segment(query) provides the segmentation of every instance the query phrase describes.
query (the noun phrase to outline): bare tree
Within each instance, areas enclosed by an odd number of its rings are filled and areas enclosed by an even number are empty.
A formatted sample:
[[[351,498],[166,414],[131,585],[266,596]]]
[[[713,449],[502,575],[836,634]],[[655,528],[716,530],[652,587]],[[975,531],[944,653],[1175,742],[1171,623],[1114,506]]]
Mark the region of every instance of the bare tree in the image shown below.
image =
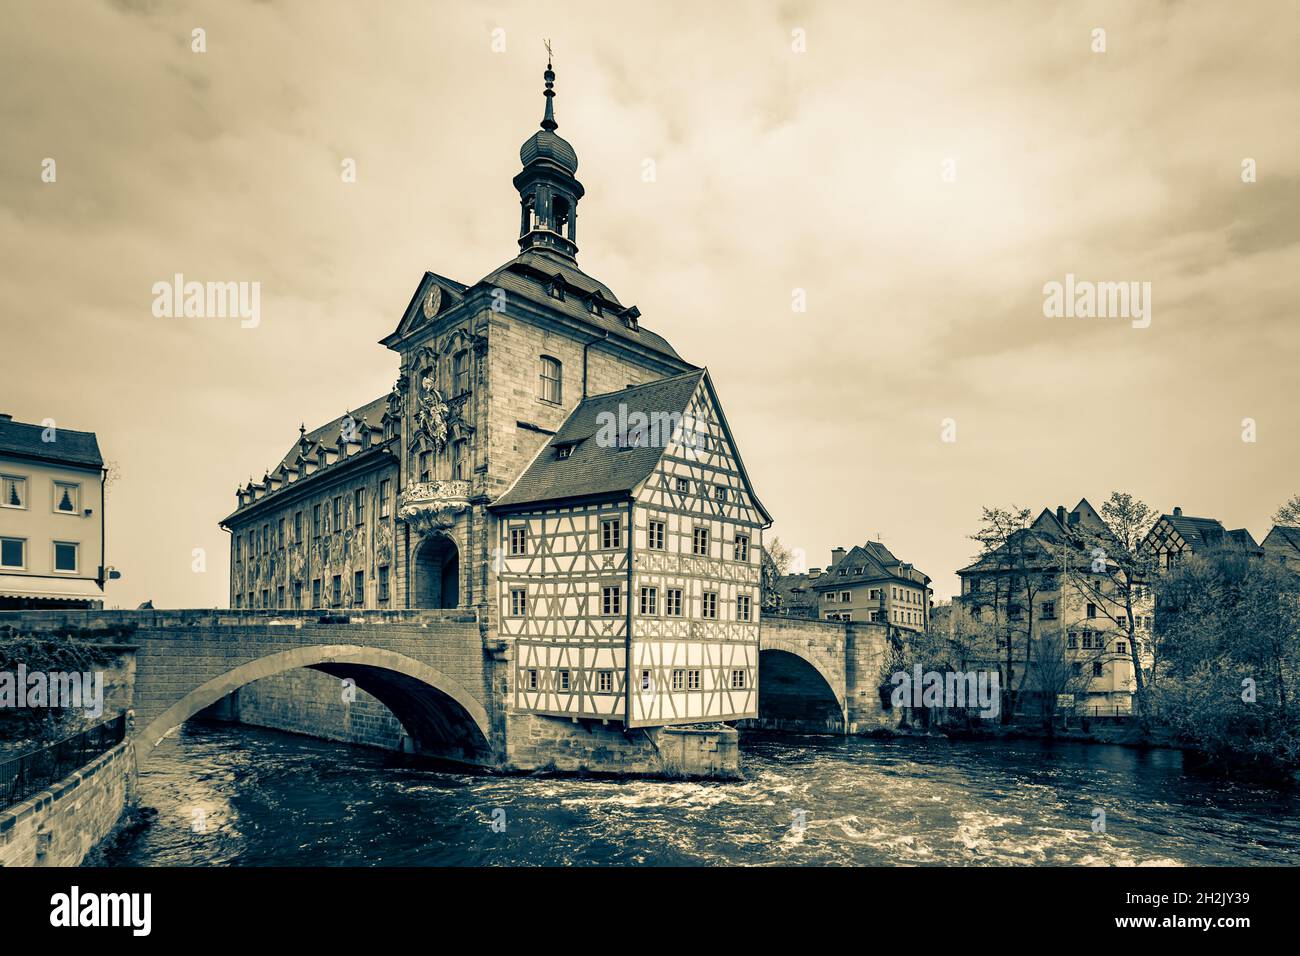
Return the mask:
[[[1277,510],[1273,517],[1274,524],[1293,526],[1300,525],[1300,493],[1293,496]]]
[[[1148,671],[1143,665],[1154,659],[1154,643],[1140,633],[1138,607],[1144,606],[1151,593],[1151,583],[1157,569],[1156,555],[1144,546],[1144,540],[1157,519],[1156,513],[1133,495],[1115,490],[1103,504],[1100,513],[1108,529],[1082,529],[1077,534],[1078,543],[1085,551],[1075,556],[1063,554],[1062,571],[1066,581],[1096,609],[1108,632],[1112,627],[1123,634],[1134,675],[1134,709],[1140,720],[1147,721]]]

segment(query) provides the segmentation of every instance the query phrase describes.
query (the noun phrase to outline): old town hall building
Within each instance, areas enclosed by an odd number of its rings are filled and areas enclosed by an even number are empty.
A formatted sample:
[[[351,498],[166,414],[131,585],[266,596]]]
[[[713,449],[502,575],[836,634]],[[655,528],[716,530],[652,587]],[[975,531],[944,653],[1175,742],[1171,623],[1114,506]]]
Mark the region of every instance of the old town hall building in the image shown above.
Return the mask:
[[[238,508],[221,523],[231,534],[230,606],[252,610],[458,608],[475,611],[491,639],[514,644],[511,706],[533,714],[598,718],[638,727],[755,716],[762,533],[771,520],[754,494],[707,371],[684,360],[666,340],[641,324],[639,311],[577,266],[577,211],[584,194],[574,148],[556,133],[554,73],[547,63],[544,119],[519,150],[523,168],[512,180],[520,198],[519,255],[470,285],[427,271],[385,345],[401,357],[393,391],[299,436],[273,470],[238,490]]]

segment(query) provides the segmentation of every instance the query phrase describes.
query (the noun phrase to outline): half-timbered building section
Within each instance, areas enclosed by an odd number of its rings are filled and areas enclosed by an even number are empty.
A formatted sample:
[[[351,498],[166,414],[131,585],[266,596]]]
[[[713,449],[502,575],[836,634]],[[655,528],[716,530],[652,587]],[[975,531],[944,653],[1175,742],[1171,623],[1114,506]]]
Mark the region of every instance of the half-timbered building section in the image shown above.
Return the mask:
[[[588,399],[579,405],[511,488],[490,507],[500,518],[499,611],[502,635],[512,637],[515,647],[514,706],[521,711],[620,720],[628,726],[653,726],[739,719],[756,715],[762,530],[771,522],[752,490],[706,370],[697,370]]]

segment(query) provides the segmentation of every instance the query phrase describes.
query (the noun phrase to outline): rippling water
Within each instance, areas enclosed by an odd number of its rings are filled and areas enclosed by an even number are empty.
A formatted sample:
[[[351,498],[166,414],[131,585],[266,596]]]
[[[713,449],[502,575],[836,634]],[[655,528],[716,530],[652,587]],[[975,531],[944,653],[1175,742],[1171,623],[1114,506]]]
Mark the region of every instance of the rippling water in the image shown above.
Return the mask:
[[[158,817],[111,861],[128,865],[462,865],[706,864],[783,865],[1047,864],[1094,865],[1300,864],[1300,799],[1296,795],[1184,775],[1179,753],[1082,744],[989,743],[820,737],[745,737],[742,749],[746,779],[732,784],[493,776],[402,767],[382,753],[253,728],[190,724],[160,746],[140,774],[140,801]],[[1105,833],[1092,832],[1096,808],[1105,810]],[[493,831],[494,815],[505,831]]]

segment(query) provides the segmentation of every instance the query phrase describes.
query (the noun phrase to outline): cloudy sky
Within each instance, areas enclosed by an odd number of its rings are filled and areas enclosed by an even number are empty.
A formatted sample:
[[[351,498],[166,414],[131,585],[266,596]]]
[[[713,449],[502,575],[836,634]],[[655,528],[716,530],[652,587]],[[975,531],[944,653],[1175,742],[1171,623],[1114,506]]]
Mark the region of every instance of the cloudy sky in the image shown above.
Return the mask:
[[[109,562],[123,571],[107,602],[209,607],[226,602],[229,540],[216,523],[233,508],[235,487],[279,460],[304,419],[310,427],[386,392],[396,375],[397,356],[382,347],[425,268],[472,283],[516,252],[518,147],[541,118],[542,36],[555,46],[560,132],[578,149],[584,185],[580,262],[691,361],[710,367],[752,478],[783,542],[823,566],[830,548],[877,537],[933,577],[938,598],[953,592],[983,505],[1055,506],[1129,490],[1163,512],[1176,506],[1263,534],[1273,509],[1300,489],[1297,295],[1300,237],[1300,8],[1294,3],[741,3],[153,2],[15,2],[6,5],[0,89],[1,412],[93,431],[118,471],[108,502]],[[261,325],[246,330],[234,319],[154,318],[151,287],[179,272],[192,279],[261,282]],[[1151,327],[1137,330],[1128,319],[1045,318],[1043,285],[1066,278],[1151,283]],[[207,572],[192,571],[192,549],[207,549]],[[193,29],[206,30],[206,53],[192,51]],[[344,160],[356,160],[357,182],[343,183]],[[1242,441],[1244,418],[1255,420],[1257,441]],[[42,181],[45,159],[55,159],[56,181]]]

